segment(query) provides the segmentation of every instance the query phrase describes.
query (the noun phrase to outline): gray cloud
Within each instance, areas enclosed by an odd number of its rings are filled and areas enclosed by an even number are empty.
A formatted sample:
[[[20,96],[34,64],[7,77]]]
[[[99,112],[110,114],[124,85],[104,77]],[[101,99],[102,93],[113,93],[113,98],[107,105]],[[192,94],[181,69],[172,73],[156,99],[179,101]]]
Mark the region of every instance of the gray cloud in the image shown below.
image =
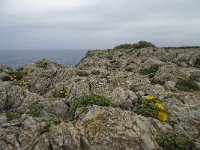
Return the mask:
[[[151,41],[159,46],[163,46],[200,45],[199,37],[200,39],[200,1],[198,0],[144,0],[109,0],[105,1],[95,0],[68,0],[70,1],[62,0],[0,0],[0,49],[53,49],[80,48],[84,49],[105,48],[111,48],[118,44],[127,42],[128,43],[136,42],[140,40],[144,40]]]

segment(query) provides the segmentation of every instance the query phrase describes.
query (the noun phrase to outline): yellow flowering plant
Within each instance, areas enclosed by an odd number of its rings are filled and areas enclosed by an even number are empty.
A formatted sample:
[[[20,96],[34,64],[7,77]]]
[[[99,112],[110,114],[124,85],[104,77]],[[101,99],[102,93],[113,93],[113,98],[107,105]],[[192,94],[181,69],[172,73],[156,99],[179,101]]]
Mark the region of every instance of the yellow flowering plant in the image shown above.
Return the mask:
[[[14,84],[12,85],[16,85],[21,87],[25,87],[30,85],[29,82],[23,81],[16,81],[12,83]]]
[[[165,110],[165,106],[163,104],[156,102],[154,105],[155,107],[159,109],[164,111]]]
[[[10,72],[5,76],[0,79],[3,81],[13,81],[17,80],[18,81],[22,79],[25,74],[24,72],[20,71],[16,71],[14,72]]]
[[[158,118],[159,120],[164,122],[168,121],[168,116],[166,112],[159,111]]]
[[[149,101],[153,101],[156,100],[156,96],[155,96],[150,95],[146,97],[145,100]]]
[[[63,98],[67,96],[68,94],[67,90],[63,88],[64,89],[58,90],[53,92],[53,97],[58,97]]]
[[[147,95],[145,99],[143,99],[140,97],[139,101],[141,102],[136,106],[135,107],[134,109],[133,107],[133,111],[138,114],[140,114],[146,117],[150,117],[155,118],[161,121],[166,122],[168,121],[168,114],[169,114],[166,108],[161,102],[162,101],[158,100],[156,96],[150,95],[148,97]]]

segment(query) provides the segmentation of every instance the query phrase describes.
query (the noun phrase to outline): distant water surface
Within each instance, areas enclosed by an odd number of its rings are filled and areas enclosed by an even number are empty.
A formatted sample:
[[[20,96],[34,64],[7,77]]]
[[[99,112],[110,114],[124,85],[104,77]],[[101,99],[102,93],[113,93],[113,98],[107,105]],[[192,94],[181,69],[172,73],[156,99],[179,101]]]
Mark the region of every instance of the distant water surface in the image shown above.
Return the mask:
[[[62,64],[66,66],[73,66],[79,62],[85,55],[87,51],[88,50],[0,50],[0,66],[3,65],[11,66],[12,67],[16,68],[21,66],[27,64],[33,63],[38,60],[44,58],[54,61],[60,64]]]

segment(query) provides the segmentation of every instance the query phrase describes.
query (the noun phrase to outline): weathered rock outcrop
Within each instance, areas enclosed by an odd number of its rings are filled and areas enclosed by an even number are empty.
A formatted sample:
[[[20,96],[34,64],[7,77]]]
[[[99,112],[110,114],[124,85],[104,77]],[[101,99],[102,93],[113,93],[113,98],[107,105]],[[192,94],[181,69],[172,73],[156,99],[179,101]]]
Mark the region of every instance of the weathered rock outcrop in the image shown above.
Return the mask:
[[[200,49],[175,49],[153,48],[143,48],[141,49],[125,49],[113,50],[91,51],[76,66],[69,68],[44,59],[33,64],[22,66],[22,68],[14,69],[4,66],[0,67],[0,108],[0,149],[4,150],[17,149],[72,149],[70,150],[79,149],[132,149],[139,150],[162,149],[157,140],[157,134],[171,131],[178,136],[183,137],[189,141],[193,149],[197,149],[200,144],[200,69],[196,64],[200,56]],[[159,99],[166,108],[170,115],[168,122],[162,122],[157,118],[147,117],[134,113],[135,107],[148,95],[153,95]],[[102,95],[111,100],[112,106],[107,107],[103,106],[85,106],[76,110],[75,117],[71,120],[72,107],[79,97],[90,94],[91,93]]]

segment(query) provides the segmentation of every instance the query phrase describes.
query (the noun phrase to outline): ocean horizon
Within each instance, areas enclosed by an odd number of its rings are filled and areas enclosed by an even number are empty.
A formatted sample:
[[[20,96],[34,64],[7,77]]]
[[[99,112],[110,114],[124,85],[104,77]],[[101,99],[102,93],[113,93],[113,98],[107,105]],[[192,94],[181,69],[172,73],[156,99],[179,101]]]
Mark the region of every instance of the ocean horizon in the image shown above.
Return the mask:
[[[69,50],[71,49],[63,50],[54,50],[50,49],[52,50],[0,50],[0,66],[10,66],[14,68],[16,68],[24,65],[29,64],[36,62],[36,61],[44,58],[49,60],[54,61],[60,64],[70,67],[75,65],[84,57],[88,50],[79,49]]]

